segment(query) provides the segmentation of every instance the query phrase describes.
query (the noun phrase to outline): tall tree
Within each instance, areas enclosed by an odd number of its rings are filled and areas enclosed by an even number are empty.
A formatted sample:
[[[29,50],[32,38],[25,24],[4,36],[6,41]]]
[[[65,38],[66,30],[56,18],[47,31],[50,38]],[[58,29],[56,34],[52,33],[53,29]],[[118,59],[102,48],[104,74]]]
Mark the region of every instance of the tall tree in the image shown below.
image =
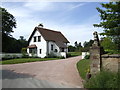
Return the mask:
[[[76,48],[74,46],[70,45],[69,47],[68,45],[68,52],[75,52]]]
[[[11,32],[13,32],[13,28],[16,28],[16,21],[13,15],[8,12],[7,11],[5,8],[1,8],[0,6],[0,14],[2,14],[2,33],[7,34],[5,35],[10,35]]]
[[[116,47],[115,43],[113,43],[111,38],[109,37],[104,37],[101,42],[101,46],[103,47],[105,51],[110,50],[115,50],[116,48]]]
[[[89,42],[85,41],[83,44],[84,48],[88,47],[88,49],[91,45],[92,47],[92,45],[94,41],[95,40],[89,40]]]
[[[24,36],[20,36],[20,39],[16,40],[20,43],[21,49],[24,47],[24,48],[28,46],[28,42],[27,42],[25,38],[24,40]]]
[[[76,48],[77,48],[78,44],[77,41],[74,43]]]
[[[100,34],[103,35],[105,35],[109,37],[113,37],[112,38],[114,42],[117,46],[117,49],[120,50],[120,1],[118,2],[113,2],[105,3],[101,3],[101,6],[105,9],[101,9],[98,7],[96,8],[100,14],[101,22],[98,24],[94,24],[94,27],[101,27],[105,30],[102,31],[104,32]]]
[[[10,48],[13,49],[11,48],[15,46],[13,45],[12,47],[12,45],[16,40],[15,39],[11,37],[11,33],[13,32],[13,28],[16,28],[16,21],[13,15],[8,12],[7,11],[5,8],[1,8],[0,6],[0,15],[2,18],[2,27],[1,25],[2,29],[2,52],[8,52],[13,50],[10,50]]]
[[[79,42],[78,47],[82,48],[81,42]]]

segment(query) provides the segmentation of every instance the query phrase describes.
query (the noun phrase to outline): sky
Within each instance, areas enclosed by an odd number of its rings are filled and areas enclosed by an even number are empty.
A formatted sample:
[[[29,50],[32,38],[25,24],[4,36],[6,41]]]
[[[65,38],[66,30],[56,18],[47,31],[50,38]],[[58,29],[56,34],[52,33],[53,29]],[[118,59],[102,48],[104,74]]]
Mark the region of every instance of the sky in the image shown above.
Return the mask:
[[[41,23],[44,25],[44,28],[62,32],[65,37],[70,41],[70,45],[74,45],[74,41],[81,42],[82,44],[86,41],[90,41],[88,40],[93,39],[93,32],[96,31],[99,33],[103,31],[102,30],[101,28],[95,28],[94,29],[93,24],[96,24],[100,22],[100,18],[99,13],[96,9],[96,7],[101,7],[100,2],[31,2],[27,1],[29,2],[2,2],[2,7],[6,8],[6,10],[10,13],[16,18],[17,28],[13,29],[15,31],[12,34],[14,38],[19,39],[20,36],[24,36],[24,37],[27,41],[29,37],[33,31],[36,26]]]

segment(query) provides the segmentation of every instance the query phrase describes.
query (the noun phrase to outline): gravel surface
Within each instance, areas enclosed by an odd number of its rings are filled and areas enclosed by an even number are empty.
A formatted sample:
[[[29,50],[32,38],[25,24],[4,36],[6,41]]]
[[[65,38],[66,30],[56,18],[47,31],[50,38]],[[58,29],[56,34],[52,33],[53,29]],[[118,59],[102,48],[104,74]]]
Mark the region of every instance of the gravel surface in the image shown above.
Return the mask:
[[[4,70],[2,76],[3,74],[3,86],[5,87],[9,87],[10,82],[14,81],[12,85],[13,86],[15,86],[16,82],[20,81],[18,87],[24,87],[24,84],[21,82],[27,83],[29,84],[25,86],[29,88],[29,86],[33,87],[42,88],[74,88],[83,88],[82,81],[82,79],[80,77],[76,67],[76,63],[81,59],[81,56],[76,56],[78,57],[74,57],[65,59],[49,61],[34,62],[30,63],[16,64],[6,65],[2,65],[2,70]],[[8,81],[8,86],[4,86],[4,83],[7,83]],[[9,74],[9,79],[8,77]],[[43,84],[40,83],[42,82]],[[30,84],[33,83],[35,84]]]

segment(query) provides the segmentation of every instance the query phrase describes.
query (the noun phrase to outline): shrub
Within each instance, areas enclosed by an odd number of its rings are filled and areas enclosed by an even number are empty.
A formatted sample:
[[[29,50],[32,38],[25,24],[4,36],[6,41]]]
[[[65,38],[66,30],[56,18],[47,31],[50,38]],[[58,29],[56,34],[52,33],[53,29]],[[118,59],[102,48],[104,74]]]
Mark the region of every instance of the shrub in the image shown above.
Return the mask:
[[[27,54],[27,48],[22,48],[21,52],[22,54],[22,58],[28,58],[29,56]]]
[[[45,58],[57,58],[57,56],[52,52],[51,51],[49,55],[48,53],[48,56]]]
[[[118,88],[118,74],[116,73],[105,71],[101,71],[101,72],[96,75],[97,76],[93,76],[87,81],[89,82],[84,83],[84,87],[87,88]]]
[[[6,54],[6,55],[2,57],[2,61],[7,60],[21,58],[17,55],[14,55],[16,54],[10,55]]]
[[[2,57],[2,60],[8,60],[13,58],[9,55],[4,55],[6,56]]]
[[[29,58],[29,55],[25,54],[22,54],[22,58]]]
[[[64,59],[66,58],[64,56],[60,56],[57,58]]]
[[[87,55],[83,58],[86,59],[90,59],[90,55]]]
[[[12,55],[12,59],[16,59],[20,57],[16,55]]]
[[[67,59],[69,57],[71,57],[71,55],[72,54],[68,53],[66,55]]]
[[[26,54],[27,52],[27,48],[22,48],[21,52],[22,54]]]
[[[105,49],[105,54],[120,54],[120,51],[118,50],[113,50],[107,49],[106,51]]]
[[[88,52],[89,51],[89,47],[84,47],[86,48],[81,48],[81,52]]]

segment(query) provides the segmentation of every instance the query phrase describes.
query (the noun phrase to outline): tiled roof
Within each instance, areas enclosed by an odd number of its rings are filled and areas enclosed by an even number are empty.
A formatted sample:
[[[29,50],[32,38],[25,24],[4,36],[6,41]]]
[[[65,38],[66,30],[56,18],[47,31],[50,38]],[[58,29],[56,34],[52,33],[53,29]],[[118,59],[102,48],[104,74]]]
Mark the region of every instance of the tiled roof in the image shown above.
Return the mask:
[[[29,46],[27,47],[29,48],[36,48],[38,47],[34,44],[33,44]]]
[[[61,43],[69,43],[69,42],[61,32],[48,29],[44,28],[36,27],[35,28],[30,37],[28,41],[29,43],[36,30],[38,30],[46,41],[53,41]]]
[[[68,43],[69,42],[64,36],[61,32],[57,31],[55,31],[43,28],[37,28],[37,29],[42,35],[46,41],[51,41],[51,40],[56,42],[60,41],[58,42],[63,42]]]

